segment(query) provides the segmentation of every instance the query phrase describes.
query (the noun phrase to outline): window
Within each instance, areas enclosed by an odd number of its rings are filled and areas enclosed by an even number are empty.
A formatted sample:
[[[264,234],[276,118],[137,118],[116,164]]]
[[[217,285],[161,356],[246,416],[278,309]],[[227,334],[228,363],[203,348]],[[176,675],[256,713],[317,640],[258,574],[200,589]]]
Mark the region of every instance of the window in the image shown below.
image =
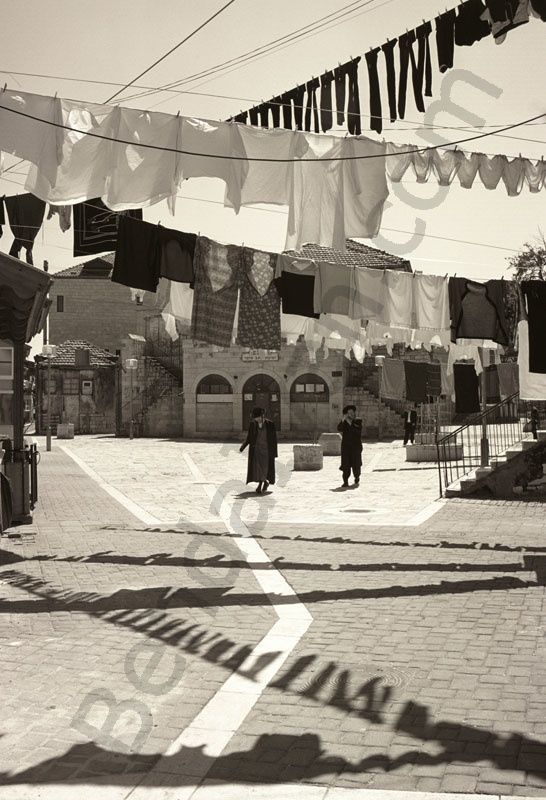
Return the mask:
[[[74,375],[63,375],[63,395],[70,395],[79,394],[80,386],[79,374]]]
[[[210,394],[232,394],[233,390],[227,379],[222,376],[215,374],[207,376],[201,380],[197,388],[197,395]]]
[[[312,373],[308,373],[298,377],[292,385],[290,392],[290,398],[292,402],[329,402],[329,392],[328,387],[324,380],[318,375]]]
[[[64,312],[64,296],[62,295],[58,295],[57,298],[57,312]]]
[[[13,347],[0,347],[0,393],[12,394],[13,390]]]

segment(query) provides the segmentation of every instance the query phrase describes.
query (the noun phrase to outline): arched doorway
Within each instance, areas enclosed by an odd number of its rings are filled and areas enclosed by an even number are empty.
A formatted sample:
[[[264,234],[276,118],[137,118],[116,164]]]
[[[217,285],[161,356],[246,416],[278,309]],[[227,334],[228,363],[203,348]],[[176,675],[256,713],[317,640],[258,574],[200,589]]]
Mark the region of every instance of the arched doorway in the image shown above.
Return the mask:
[[[257,374],[250,377],[245,383],[243,389],[243,429],[248,430],[252,409],[257,406],[265,408],[267,417],[272,420],[275,424],[277,431],[280,431],[281,419],[281,414],[280,391],[278,382],[271,376],[264,374]]]
[[[314,373],[306,373],[295,379],[290,390],[290,427],[291,431],[312,432],[318,436],[321,432],[329,432],[329,387],[322,377]]]
[[[220,434],[233,431],[233,390],[231,385],[225,377],[217,374],[209,374],[199,382],[196,392],[196,432]]]

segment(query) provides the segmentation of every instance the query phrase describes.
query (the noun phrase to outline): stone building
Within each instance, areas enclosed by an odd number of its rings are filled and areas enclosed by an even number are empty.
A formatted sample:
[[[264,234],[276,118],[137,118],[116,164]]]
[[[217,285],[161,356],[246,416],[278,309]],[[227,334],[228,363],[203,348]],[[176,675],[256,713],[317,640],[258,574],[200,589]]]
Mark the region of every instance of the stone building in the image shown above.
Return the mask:
[[[321,433],[335,430],[344,403],[355,402],[364,421],[364,434],[369,437],[377,436],[379,425],[383,436],[399,437],[401,426],[398,405],[378,400],[377,370],[372,356],[361,365],[338,350],[317,351],[316,363],[311,363],[304,341],[289,346],[284,338],[279,351],[253,351],[236,346],[221,348],[191,340],[188,328],[179,327],[180,338],[173,342],[168,335],[160,312],[167,300],[161,296],[162,282],[157,296],[146,293],[140,305],[133,301],[129,288],[110,282],[113,253],[55,274],[49,340],[55,344],[69,338],[89,340],[113,352],[120,351],[120,397],[116,433],[127,436],[129,421],[133,417],[135,435],[219,439],[238,439],[247,427],[252,406],[265,406],[269,416],[275,420],[280,438],[312,440]],[[345,253],[310,243],[292,255],[364,267],[412,272],[410,261],[348,239]],[[405,352],[398,346],[397,357],[431,359],[426,351]],[[122,368],[128,358],[137,359],[138,366],[132,376]]]
[[[48,358],[36,355],[36,408],[35,421],[37,434],[45,434],[47,425],[47,411],[49,403],[51,428],[55,434],[58,422],[65,421],[74,425],[74,433],[87,434],[114,433],[116,428],[116,402],[118,395],[117,357],[107,351],[81,340],[64,342],[58,345],[56,353],[48,366]]]

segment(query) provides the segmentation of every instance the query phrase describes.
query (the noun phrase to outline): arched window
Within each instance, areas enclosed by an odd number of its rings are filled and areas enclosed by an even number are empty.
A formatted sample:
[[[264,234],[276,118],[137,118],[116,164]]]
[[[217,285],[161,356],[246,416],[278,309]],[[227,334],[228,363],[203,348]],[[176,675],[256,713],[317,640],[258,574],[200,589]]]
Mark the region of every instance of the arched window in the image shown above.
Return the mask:
[[[217,374],[211,374],[202,379],[199,383],[197,389],[197,395],[208,395],[231,394],[233,393],[232,386],[226,378]]]

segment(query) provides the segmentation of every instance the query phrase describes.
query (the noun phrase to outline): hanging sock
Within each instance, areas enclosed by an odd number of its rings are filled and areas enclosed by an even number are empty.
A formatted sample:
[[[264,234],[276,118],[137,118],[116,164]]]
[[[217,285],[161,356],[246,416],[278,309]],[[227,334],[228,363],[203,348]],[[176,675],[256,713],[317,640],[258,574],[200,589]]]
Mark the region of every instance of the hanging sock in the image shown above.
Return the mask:
[[[408,71],[409,65],[410,51],[413,57],[412,46],[416,39],[414,30],[401,35],[398,40],[399,50],[399,79],[398,102],[398,114],[400,119],[404,119],[405,115]]]
[[[369,80],[370,110],[370,129],[378,133],[382,133],[382,112],[380,88],[377,67],[377,60],[380,48],[378,47],[371,50],[365,54],[367,64]]]
[[[336,99],[337,121],[338,125],[343,125],[345,121],[345,101],[347,96],[347,125],[349,133],[357,135],[361,135],[360,108],[358,78],[358,64],[360,61],[360,56],[334,69]]]
[[[283,94],[280,99],[283,104],[283,127],[292,129],[292,102],[293,104],[293,114],[295,125],[297,130],[303,130],[303,104],[306,87],[304,86],[298,86]]]
[[[317,134],[320,132],[316,91],[319,87],[320,82],[318,78],[314,78],[306,83],[307,99],[305,113],[305,131],[311,131],[311,117],[313,114],[314,130]]]
[[[454,44],[456,11],[452,9],[436,17],[436,37],[438,57],[438,64],[440,72],[444,73],[449,69],[453,67],[454,61]]]
[[[432,73],[429,40],[429,36],[432,30],[431,22],[425,22],[417,28],[415,32],[418,45],[418,49],[417,62],[415,59],[413,48],[410,48],[410,57],[412,64],[412,79],[414,94],[416,105],[419,111],[424,112],[423,89],[423,81],[424,83],[424,94],[429,97],[432,96]]]
[[[334,75],[332,71],[328,71],[321,76],[320,81],[321,92],[320,95],[320,118],[322,131],[326,132],[331,129],[333,125],[332,100],[332,84],[334,80]]]
[[[396,38],[392,41],[387,41],[381,48],[384,53],[387,77],[387,86],[389,102],[390,120],[392,122],[396,121],[397,117],[396,90],[396,81],[394,55],[394,49],[397,43]]]

